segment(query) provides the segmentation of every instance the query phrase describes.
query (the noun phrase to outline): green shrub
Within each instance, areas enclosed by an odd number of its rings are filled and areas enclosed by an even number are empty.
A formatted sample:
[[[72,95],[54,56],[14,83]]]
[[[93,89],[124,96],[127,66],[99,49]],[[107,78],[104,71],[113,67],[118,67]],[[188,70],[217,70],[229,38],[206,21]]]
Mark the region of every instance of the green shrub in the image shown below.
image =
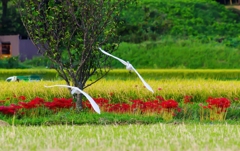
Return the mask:
[[[26,60],[22,63],[26,66],[33,67],[38,67],[49,68],[53,67],[51,65],[51,63],[48,58],[41,56],[37,56],[39,57],[33,57],[32,59]]]
[[[10,58],[5,58],[0,60],[0,68],[12,69],[16,69],[21,68],[21,69],[26,68],[28,67],[26,66],[21,63],[20,62],[18,57],[12,57]]]

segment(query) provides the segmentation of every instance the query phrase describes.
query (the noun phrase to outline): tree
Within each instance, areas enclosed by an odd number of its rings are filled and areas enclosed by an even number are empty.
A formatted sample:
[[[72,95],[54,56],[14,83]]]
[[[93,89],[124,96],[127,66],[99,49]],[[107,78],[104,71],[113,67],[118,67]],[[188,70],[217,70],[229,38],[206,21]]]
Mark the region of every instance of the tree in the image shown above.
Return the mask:
[[[2,22],[4,22],[7,15],[7,8],[9,0],[2,0]]]
[[[20,18],[20,15],[17,13],[16,8],[17,7],[12,4],[12,0],[1,0],[0,5],[0,11],[2,12],[0,17],[0,35],[21,34],[19,35],[25,36],[27,35],[24,27]]]
[[[117,49],[119,36],[116,33],[116,29],[119,24],[118,17],[119,11],[129,4],[134,2],[134,0],[15,0],[20,12],[23,23],[30,37],[38,49],[40,53],[49,58],[54,63],[54,67],[60,76],[66,81],[67,85],[71,85],[83,89],[93,84],[102,78],[109,72],[110,62],[108,61],[108,57],[101,53],[98,49],[99,46],[108,50],[111,52]],[[77,94],[76,104],[77,110],[82,110],[82,94]],[[95,74],[96,78],[92,82],[87,84],[88,79]]]

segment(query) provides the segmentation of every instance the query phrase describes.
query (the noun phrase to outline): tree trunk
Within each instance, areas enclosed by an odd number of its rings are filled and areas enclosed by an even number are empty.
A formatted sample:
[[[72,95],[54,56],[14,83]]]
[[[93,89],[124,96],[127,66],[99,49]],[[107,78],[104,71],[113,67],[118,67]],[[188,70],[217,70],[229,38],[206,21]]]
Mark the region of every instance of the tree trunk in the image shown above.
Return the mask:
[[[76,100],[77,98],[76,103],[76,109],[77,111],[81,111],[83,109],[82,100],[82,94],[77,94],[77,96]]]
[[[232,0],[230,0],[230,5],[232,5]]]

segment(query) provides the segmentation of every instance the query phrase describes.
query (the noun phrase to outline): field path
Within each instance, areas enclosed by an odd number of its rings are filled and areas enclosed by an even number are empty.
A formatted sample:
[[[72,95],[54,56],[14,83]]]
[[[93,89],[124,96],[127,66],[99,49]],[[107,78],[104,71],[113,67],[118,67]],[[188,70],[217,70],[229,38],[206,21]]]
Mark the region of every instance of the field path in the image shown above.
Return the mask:
[[[235,8],[239,10],[240,10],[240,5],[231,5],[233,6],[229,5],[225,7],[228,8]]]

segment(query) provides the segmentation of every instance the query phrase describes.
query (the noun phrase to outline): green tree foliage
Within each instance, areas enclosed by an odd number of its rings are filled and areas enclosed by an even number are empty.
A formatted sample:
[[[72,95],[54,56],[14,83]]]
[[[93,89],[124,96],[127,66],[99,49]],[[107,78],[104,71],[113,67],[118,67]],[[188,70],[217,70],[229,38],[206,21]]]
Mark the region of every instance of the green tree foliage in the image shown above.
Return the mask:
[[[0,35],[21,34],[19,35],[27,36],[27,34],[25,28],[22,23],[20,16],[16,9],[16,7],[17,6],[13,5],[12,0],[1,0],[0,5],[0,25]]]
[[[122,11],[120,19],[124,22],[124,26],[118,29],[118,33],[122,36],[122,40],[128,42],[135,42],[137,43],[148,40],[154,40],[158,39],[163,35],[169,35],[181,37],[187,37],[192,36],[207,40],[207,39],[211,39],[216,38],[217,40],[233,38],[239,37],[240,21],[239,11],[235,10],[234,13],[232,10],[226,9],[224,5],[221,5],[215,1],[203,0],[172,0],[171,2],[168,0],[143,0],[136,6],[132,6],[126,10]]]

